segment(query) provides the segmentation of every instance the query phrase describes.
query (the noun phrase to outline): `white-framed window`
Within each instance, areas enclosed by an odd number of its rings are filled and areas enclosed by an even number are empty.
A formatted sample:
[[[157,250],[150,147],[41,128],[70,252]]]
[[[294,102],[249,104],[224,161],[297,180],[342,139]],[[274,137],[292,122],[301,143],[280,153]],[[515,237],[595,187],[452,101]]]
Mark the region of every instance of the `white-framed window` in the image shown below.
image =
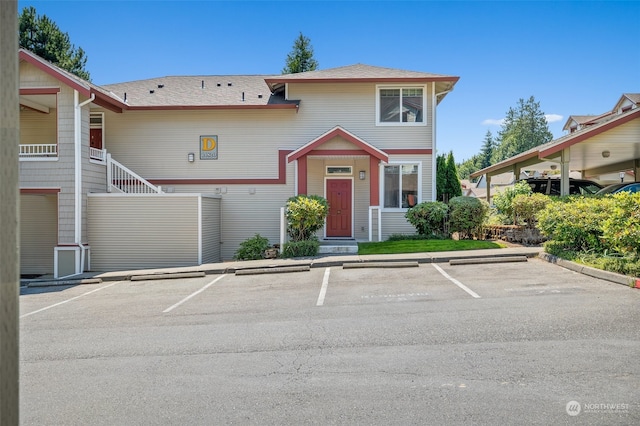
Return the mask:
[[[382,166],[382,204],[384,209],[407,209],[417,204],[421,196],[421,162],[416,163],[407,163],[389,164]]]
[[[417,86],[382,86],[377,86],[376,103],[376,124],[382,126],[422,126],[426,125],[426,86],[421,85]]]
[[[326,166],[326,175],[352,175],[352,167],[350,166]]]

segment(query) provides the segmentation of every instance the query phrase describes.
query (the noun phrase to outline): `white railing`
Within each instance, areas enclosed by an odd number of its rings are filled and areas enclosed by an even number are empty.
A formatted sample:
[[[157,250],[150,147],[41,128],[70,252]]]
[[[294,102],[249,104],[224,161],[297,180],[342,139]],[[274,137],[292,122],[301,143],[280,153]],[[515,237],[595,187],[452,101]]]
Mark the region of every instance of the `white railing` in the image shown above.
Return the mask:
[[[162,193],[161,187],[152,184],[112,158],[110,154],[107,154],[107,176],[108,192],[114,192],[141,194],[150,193]]]
[[[57,157],[58,155],[57,148],[57,144],[19,144],[19,158],[38,158]]]
[[[101,162],[106,162],[106,150],[102,149],[98,149],[96,148],[90,147],[90,159],[93,160]]]

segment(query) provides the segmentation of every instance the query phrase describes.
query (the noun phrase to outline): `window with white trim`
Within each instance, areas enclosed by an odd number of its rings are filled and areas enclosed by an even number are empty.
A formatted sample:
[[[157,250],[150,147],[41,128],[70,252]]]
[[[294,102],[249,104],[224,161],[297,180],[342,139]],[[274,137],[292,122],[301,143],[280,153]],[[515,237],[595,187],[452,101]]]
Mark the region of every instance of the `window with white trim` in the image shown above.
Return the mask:
[[[419,164],[391,164],[384,166],[383,175],[383,204],[384,208],[409,208],[414,206],[418,201],[418,189],[421,181],[419,173]]]
[[[426,91],[424,86],[412,86],[408,87],[402,86],[391,87],[387,86],[378,86],[377,90],[376,115],[377,113],[376,121],[377,125],[427,125],[424,116],[426,109]]]

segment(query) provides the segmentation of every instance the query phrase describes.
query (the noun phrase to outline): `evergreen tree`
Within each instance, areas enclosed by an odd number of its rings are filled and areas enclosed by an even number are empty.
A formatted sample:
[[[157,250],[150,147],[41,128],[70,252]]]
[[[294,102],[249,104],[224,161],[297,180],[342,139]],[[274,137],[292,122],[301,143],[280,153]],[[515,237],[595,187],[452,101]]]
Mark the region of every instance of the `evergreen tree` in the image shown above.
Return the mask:
[[[493,154],[493,164],[506,159],[552,140],[553,136],[549,129],[544,113],[540,109],[540,104],[531,96],[526,102],[523,98],[519,99],[517,109],[510,108],[497,138],[498,145]]]
[[[305,37],[301,32],[298,37],[294,42],[292,51],[287,55],[286,64],[282,72],[284,74],[297,73],[316,70],[318,66],[318,62],[313,58],[313,47],[311,46],[310,39]]]
[[[454,153],[450,151],[447,157],[446,162],[446,176],[445,193],[448,194],[448,198],[450,199],[454,197],[462,195],[462,191],[453,154]]]
[[[492,160],[494,149],[494,143],[491,131],[487,131],[484,142],[481,149],[479,156],[480,161],[479,162],[479,169],[483,169],[490,166],[492,164]]]
[[[446,175],[447,177],[446,168],[446,159],[444,155],[438,155],[436,158],[436,187],[437,201],[442,201],[446,190]]]
[[[25,7],[19,17],[19,46],[32,52],[46,60],[88,81],[90,80],[90,73],[85,69],[87,58],[83,49],[79,47],[77,48],[71,43],[68,33],[63,33],[55,23],[45,15],[40,16],[36,14],[36,10],[33,6],[29,7]]]

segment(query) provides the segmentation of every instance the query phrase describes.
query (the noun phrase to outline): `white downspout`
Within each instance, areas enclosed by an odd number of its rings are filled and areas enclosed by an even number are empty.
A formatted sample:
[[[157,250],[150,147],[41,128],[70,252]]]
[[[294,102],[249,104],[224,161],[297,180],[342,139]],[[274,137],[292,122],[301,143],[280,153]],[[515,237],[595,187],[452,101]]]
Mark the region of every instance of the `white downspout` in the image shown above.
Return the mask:
[[[433,95],[432,100],[432,201],[437,201],[437,161],[436,138],[436,118],[437,96],[445,94],[451,92],[453,88],[447,90],[439,93],[435,93],[435,82],[432,82],[432,91]]]
[[[79,104],[79,92],[74,89],[74,147],[75,179],[75,192],[74,196],[75,200],[74,218],[75,222],[74,237],[74,243],[80,247],[82,252],[80,264],[75,273],[81,273],[84,268],[84,252],[85,248],[82,245],[82,137],[82,128],[81,113],[82,107],[95,100],[95,94],[92,93],[90,98]]]

